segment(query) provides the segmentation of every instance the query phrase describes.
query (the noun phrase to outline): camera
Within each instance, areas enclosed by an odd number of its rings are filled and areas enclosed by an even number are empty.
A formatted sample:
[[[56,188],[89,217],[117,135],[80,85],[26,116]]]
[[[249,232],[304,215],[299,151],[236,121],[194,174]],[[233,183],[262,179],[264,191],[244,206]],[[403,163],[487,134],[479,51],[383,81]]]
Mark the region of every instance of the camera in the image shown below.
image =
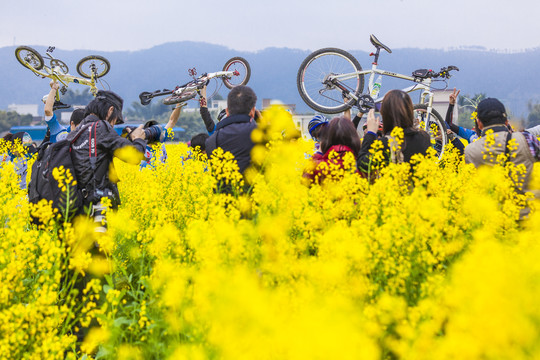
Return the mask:
[[[143,130],[145,133],[146,140],[148,144],[159,142],[162,142],[165,137],[166,131],[155,121],[149,121],[144,125]],[[131,132],[137,128],[136,126],[127,126],[122,130],[122,134],[121,136],[126,138],[132,140],[130,136]]]

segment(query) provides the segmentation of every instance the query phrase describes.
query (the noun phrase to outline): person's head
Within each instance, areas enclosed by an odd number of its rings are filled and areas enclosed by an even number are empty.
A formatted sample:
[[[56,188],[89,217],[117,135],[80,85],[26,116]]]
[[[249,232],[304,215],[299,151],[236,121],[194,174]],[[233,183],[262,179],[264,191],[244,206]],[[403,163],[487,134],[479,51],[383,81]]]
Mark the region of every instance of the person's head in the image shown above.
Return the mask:
[[[357,155],[360,150],[361,144],[359,136],[351,120],[345,117],[336,117],[331,120],[326,127],[324,136],[321,141],[321,152],[326,153],[332,146],[339,145],[344,145],[348,147]]]
[[[83,109],[78,108],[80,109],[75,109],[72,113],[70,119],[70,127],[73,132],[76,128],[81,122],[85,117],[85,111],[87,110]]]
[[[33,145],[31,136],[25,132],[19,132],[15,133],[8,133],[3,137],[4,141],[8,142],[9,150],[16,156],[22,155],[19,152],[17,147],[13,146],[16,143],[20,144],[26,149],[26,153],[32,154],[31,153],[35,152],[35,148]]]
[[[504,105],[497,99],[493,98],[486,98],[479,103],[476,110],[477,114],[478,126],[480,130],[487,126],[503,124],[507,124],[507,117]]]
[[[209,135],[205,133],[201,133],[192,137],[190,143],[190,148],[191,146],[194,150],[198,147],[199,147],[201,152],[205,153],[205,142],[209,137]]]
[[[394,127],[411,128],[414,126],[414,110],[412,101],[408,94],[400,90],[391,90],[385,95],[381,105],[380,113],[381,113],[383,124],[383,133],[386,134],[390,133]]]
[[[108,122],[112,125],[124,123],[122,115],[123,99],[118,95],[111,91],[99,90],[97,96],[86,106],[85,116],[92,114],[96,115],[100,119]]]
[[[241,85],[235,87],[229,92],[227,100],[227,107],[226,111],[228,116],[240,114],[247,115],[254,117],[255,113],[255,108],[257,97],[254,92],[250,87]]]
[[[308,130],[310,134],[310,135],[314,141],[321,141],[321,136],[329,122],[329,120],[325,117],[324,116],[319,114],[313,117],[308,124]]]

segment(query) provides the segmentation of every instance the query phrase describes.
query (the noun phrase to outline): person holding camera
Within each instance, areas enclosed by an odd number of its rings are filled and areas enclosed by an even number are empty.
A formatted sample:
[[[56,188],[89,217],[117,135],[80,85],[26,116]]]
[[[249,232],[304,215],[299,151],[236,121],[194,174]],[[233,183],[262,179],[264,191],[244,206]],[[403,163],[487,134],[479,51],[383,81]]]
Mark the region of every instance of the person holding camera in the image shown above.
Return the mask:
[[[159,160],[161,163],[165,163],[167,159],[167,153],[164,143],[173,139],[173,135],[172,130],[176,125],[181,113],[182,108],[187,104],[184,101],[176,105],[172,112],[167,124],[163,128],[156,120],[151,120],[145,123],[143,127],[147,144],[144,155],[144,159],[140,162],[140,168],[153,167],[157,160],[156,156],[159,155]],[[137,128],[134,127],[126,126],[122,132],[122,137],[126,137],[131,140],[131,132]],[[162,144],[158,151],[156,144]]]
[[[373,155],[369,151],[375,141],[380,140],[383,145],[383,155],[386,162],[394,161],[399,162],[409,162],[412,156],[416,154],[426,154],[427,150],[431,145],[430,137],[428,133],[422,130],[414,128],[414,110],[412,101],[408,94],[400,90],[392,90],[386,94],[382,102],[380,112],[382,116],[382,130],[383,136],[380,137],[376,134],[380,126],[380,121],[378,117],[375,117],[375,109],[369,110],[367,118],[367,130],[358,156],[357,163],[358,169],[363,173],[369,173]],[[402,128],[404,136],[403,141],[399,149],[394,153],[391,151],[389,143],[392,141],[391,132],[397,127]]]
[[[75,131],[70,132],[66,139],[72,142],[71,152],[78,185],[82,190],[84,197],[84,208],[90,207],[95,221],[103,224],[104,220],[103,212],[105,208],[101,201],[103,197],[109,198],[113,209],[117,208],[121,202],[116,182],[117,176],[114,168],[113,157],[117,157],[121,160],[136,165],[142,160],[146,147],[146,136],[142,125],[135,129],[130,134],[131,141],[118,135],[114,129],[114,125],[123,123],[122,111],[123,105],[123,99],[114,92],[101,90],[97,94],[96,98],[87,105],[85,117]],[[118,150],[132,147],[133,151],[120,151]],[[105,231],[105,227],[101,226],[97,231]]]
[[[257,97],[252,89],[247,86],[240,85],[233,88],[228,95],[227,102],[227,117],[218,123],[213,134],[205,142],[207,154],[210,156],[215,149],[219,147],[226,151],[230,152],[236,158],[240,173],[244,173],[250,164],[251,160],[251,151],[254,146],[254,143],[251,138],[251,133],[257,126],[255,119],[258,112],[255,108]]]

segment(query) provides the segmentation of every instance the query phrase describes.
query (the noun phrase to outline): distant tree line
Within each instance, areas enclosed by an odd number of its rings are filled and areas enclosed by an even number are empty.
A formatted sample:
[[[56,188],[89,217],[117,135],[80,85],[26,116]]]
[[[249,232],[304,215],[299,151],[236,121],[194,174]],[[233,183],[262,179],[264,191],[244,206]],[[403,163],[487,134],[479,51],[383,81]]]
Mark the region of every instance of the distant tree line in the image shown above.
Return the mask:
[[[479,93],[472,96],[467,95],[459,96],[457,104],[459,105],[459,114],[457,123],[461,126],[468,128],[473,128],[475,120],[471,119],[471,115],[476,109],[477,104],[482,100],[488,97],[485,93]],[[527,108],[528,107],[529,115],[525,118],[516,118],[510,112],[508,115],[510,120],[516,120],[519,124],[512,124],[522,128],[530,128],[540,124],[540,103],[529,100]]]
[[[2,133],[10,130],[12,126],[21,126],[30,125],[33,119],[33,116],[29,114],[23,115],[18,114],[14,111],[4,111],[0,110],[0,133]]]

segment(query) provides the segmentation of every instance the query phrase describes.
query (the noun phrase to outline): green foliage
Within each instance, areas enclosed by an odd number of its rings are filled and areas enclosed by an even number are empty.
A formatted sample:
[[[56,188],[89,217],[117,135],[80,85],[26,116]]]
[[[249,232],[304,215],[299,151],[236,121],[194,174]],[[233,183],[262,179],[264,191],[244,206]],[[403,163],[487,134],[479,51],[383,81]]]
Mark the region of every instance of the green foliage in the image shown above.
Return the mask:
[[[161,102],[157,101],[145,106],[137,102],[132,102],[131,106],[126,112],[127,118],[131,121],[145,122],[149,120],[156,120],[160,119],[164,117],[164,115],[167,119],[170,113],[171,106],[163,105]]]
[[[472,129],[474,126],[474,121],[471,117],[472,112],[476,111],[477,104],[488,96],[484,93],[478,93],[471,97],[467,94],[459,96],[457,103],[459,107],[457,124],[465,128]]]
[[[189,141],[193,136],[202,133],[207,133],[204,123],[202,119],[198,110],[194,112],[182,112],[182,113],[178,122],[177,125],[185,129],[185,132],[175,135],[179,136],[179,140],[185,142]],[[211,111],[211,115],[215,122],[217,121],[217,112]]]
[[[93,98],[92,94],[90,93],[89,89],[83,90],[82,91],[69,89],[63,96],[62,94],[60,98],[63,103],[71,105],[82,105],[86,106]],[[71,111],[74,109],[66,109],[62,111]]]
[[[4,111],[0,110],[0,132],[10,131],[8,130],[13,126],[19,126],[30,125],[33,119],[32,115],[28,114],[24,115],[21,115],[16,112],[12,111]]]

